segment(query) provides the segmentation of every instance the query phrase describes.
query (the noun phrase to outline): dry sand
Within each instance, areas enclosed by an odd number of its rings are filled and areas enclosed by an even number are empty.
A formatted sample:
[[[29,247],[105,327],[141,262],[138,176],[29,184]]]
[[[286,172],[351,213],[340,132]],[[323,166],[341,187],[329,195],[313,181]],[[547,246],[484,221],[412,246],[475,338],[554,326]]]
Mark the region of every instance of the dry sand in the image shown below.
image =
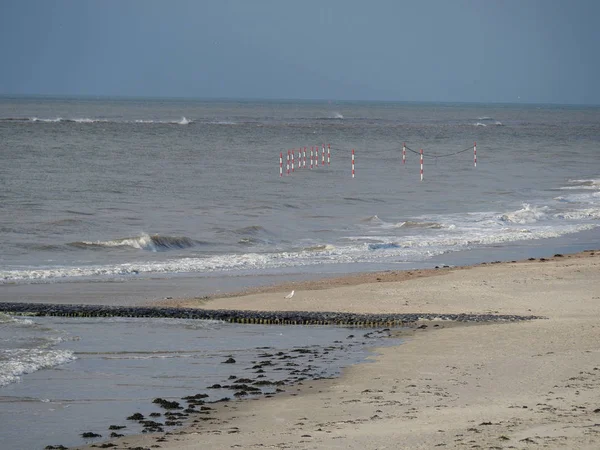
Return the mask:
[[[293,310],[415,313],[491,313],[547,316],[544,320],[464,326],[441,321],[410,333],[403,345],[379,349],[373,362],[347,368],[341,378],[307,383],[287,389],[287,393],[273,397],[222,404],[211,419],[167,435],[129,436],[115,442],[121,448],[202,449],[260,448],[315,449],[549,448],[600,449],[600,252],[589,252],[539,261],[480,265],[468,268],[363,275],[318,283],[301,283],[225,298],[174,301],[170,303],[216,309]],[[283,298],[292,288],[296,292],[292,299]]]

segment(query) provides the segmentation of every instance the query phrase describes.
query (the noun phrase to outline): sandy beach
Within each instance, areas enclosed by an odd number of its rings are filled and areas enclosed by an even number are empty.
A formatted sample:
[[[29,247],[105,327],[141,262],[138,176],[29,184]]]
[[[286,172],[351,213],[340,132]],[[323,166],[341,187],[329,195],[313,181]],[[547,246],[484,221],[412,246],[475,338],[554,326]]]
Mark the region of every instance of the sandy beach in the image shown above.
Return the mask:
[[[587,251],[580,254],[560,256],[541,260],[483,264],[472,267],[362,275],[313,283],[298,283],[225,298],[178,300],[169,303],[203,308],[375,312],[493,313],[543,316],[547,319],[513,323],[471,324],[428,322],[406,334],[403,345],[378,349],[372,362],[351,367],[339,379],[314,381],[289,388],[275,397],[226,403],[216,407],[208,420],[199,421],[173,433],[126,437],[112,442],[117,448],[212,449],[246,448],[333,449],[436,448],[558,448],[597,449],[600,445],[600,324],[600,252]],[[292,299],[284,298],[290,288],[296,291]]]

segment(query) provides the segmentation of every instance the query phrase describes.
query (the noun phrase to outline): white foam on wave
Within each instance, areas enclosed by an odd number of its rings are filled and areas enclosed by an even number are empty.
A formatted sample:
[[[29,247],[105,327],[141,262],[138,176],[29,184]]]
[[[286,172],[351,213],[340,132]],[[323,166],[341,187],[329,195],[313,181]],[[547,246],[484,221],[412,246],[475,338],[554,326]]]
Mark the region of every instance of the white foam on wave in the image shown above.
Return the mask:
[[[22,375],[32,373],[41,369],[50,368],[73,361],[77,359],[72,351],[66,350],[51,350],[40,348],[33,349],[18,349],[0,350],[0,387],[20,380]]]
[[[227,120],[222,120],[218,121],[213,121],[207,122],[208,124],[215,125],[238,125],[238,122]]]
[[[150,235],[146,233],[139,236],[106,241],[84,241],[71,244],[77,247],[87,246],[94,247],[127,247],[154,252],[172,249],[180,249],[192,247],[196,244],[194,241],[186,237],[178,237],[158,235]]]
[[[130,247],[145,250],[156,251],[152,238],[149,234],[142,234],[141,236],[114,240],[104,241],[83,241],[84,244],[92,246],[113,247]]]
[[[462,234],[457,236],[449,235],[439,235],[423,237],[413,237],[399,238],[395,236],[385,237],[380,237],[380,242],[374,243],[363,243],[365,249],[378,251],[382,250],[390,254],[394,254],[398,256],[409,255],[417,260],[451,251],[465,250],[484,245],[492,245],[523,240],[533,240],[559,237],[563,235],[591,229],[596,226],[588,224],[584,225],[543,226],[534,228],[525,228],[519,227],[498,229],[492,233],[487,230],[478,230],[474,229],[468,234]]]
[[[503,214],[500,218],[503,222],[513,223],[520,224],[528,224],[535,223],[539,221],[544,219],[547,215],[548,207],[544,206],[540,207],[533,206],[525,203],[522,209],[516,211]]]
[[[600,190],[600,179],[579,179],[575,180],[568,180],[569,186],[563,186],[559,188],[562,190]]]
[[[117,355],[107,355],[103,357],[103,359],[110,360],[141,360],[162,359],[185,358],[190,358],[194,356],[190,354],[149,354],[145,355],[135,354],[119,354]]]
[[[0,324],[5,324],[9,323],[14,325],[29,326],[33,325],[35,323],[30,319],[17,317],[3,313],[0,313]]]
[[[575,203],[598,204],[600,201],[600,191],[593,192],[588,192],[555,197],[554,200],[561,202],[571,203]]]
[[[303,250],[309,251],[318,252],[328,251],[332,251],[336,249],[335,245],[329,244],[325,244],[321,245],[317,245],[308,247]]]
[[[73,119],[69,119],[68,121],[85,124],[96,123],[105,123],[109,121],[102,119],[81,118],[75,118]]]
[[[364,219],[361,220],[362,223],[373,225],[380,225],[386,223],[376,215],[375,215],[364,218]]]
[[[598,224],[579,224],[541,225],[534,222],[526,212],[515,215],[513,221],[502,226],[497,221],[495,228],[484,227],[480,228],[456,225],[451,233],[440,233],[433,229],[415,236],[368,237],[370,241],[351,242],[347,245],[325,246],[318,250],[310,249],[284,252],[231,254],[215,255],[204,258],[186,258],[163,261],[145,261],[115,265],[43,268],[24,270],[0,270],[0,284],[15,283],[38,283],[62,281],[74,281],[78,279],[115,278],[161,274],[205,273],[216,272],[266,270],[325,264],[339,264],[382,261],[386,258],[392,256],[401,260],[422,260],[431,256],[451,251],[465,250],[481,245],[489,245],[524,240],[553,238],[568,234],[595,228]],[[368,246],[373,243],[382,245]],[[522,227],[523,223],[531,226]]]
[[[47,119],[35,117],[31,117],[30,120],[32,122],[38,122],[51,123],[55,123],[63,121],[63,118],[59,117],[51,119],[45,118]]]
[[[193,122],[182,115],[181,119],[177,120],[165,120],[143,119],[137,119],[132,123],[143,124],[172,124],[187,125]],[[124,122],[127,123],[129,122]]]
[[[600,189],[600,179],[572,179],[568,180],[568,182],[573,184],[592,185],[598,186]]]
[[[491,118],[480,118],[479,121],[473,124],[475,126],[483,127],[487,127],[488,125],[497,126],[503,126],[503,123],[499,121],[495,120]],[[487,122],[487,123],[482,122],[481,120],[483,120]]]
[[[600,209],[596,208],[586,208],[586,209],[567,211],[554,214],[554,217],[558,219],[571,220],[600,220]]]
[[[409,220],[397,222],[391,222],[383,220],[376,215],[364,219],[360,222],[365,226],[372,227],[378,229],[389,229],[410,228],[444,228],[445,226],[440,223],[432,221],[417,221],[415,220],[411,221]]]
[[[68,122],[84,124],[101,123],[105,123],[110,121],[104,119],[97,119],[84,117],[78,118],[77,117],[73,118],[65,118],[61,117],[51,118],[47,118],[31,117],[28,121],[34,122],[51,123]]]
[[[187,125],[194,122],[183,115],[179,120],[142,119],[131,120],[120,118],[109,119],[101,118],[78,117],[66,118],[63,117],[45,118],[33,116],[26,118],[0,118],[0,121],[15,121],[35,123],[68,123],[87,124],[104,123],[127,124],[133,123],[138,124],[170,124]],[[224,124],[234,124],[231,122],[221,122]]]

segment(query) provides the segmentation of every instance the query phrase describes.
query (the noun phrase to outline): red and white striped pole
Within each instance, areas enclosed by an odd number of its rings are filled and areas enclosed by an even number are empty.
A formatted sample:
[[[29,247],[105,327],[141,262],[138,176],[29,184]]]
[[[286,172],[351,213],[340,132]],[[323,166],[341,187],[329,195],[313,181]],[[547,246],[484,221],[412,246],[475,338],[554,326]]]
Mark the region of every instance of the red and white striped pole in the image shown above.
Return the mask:
[[[325,146],[326,145],[322,144],[322,166],[326,165],[325,164]]]
[[[291,154],[291,163],[292,173],[294,173],[294,157],[295,149],[292,149]]]
[[[311,146],[310,155],[310,169],[313,169],[313,154],[314,146]]]
[[[306,168],[306,153],[307,147],[305,146],[303,150],[303,168]]]
[[[406,162],[406,147],[405,143],[403,143],[402,154],[402,161],[404,165]]]
[[[280,152],[280,169],[279,174],[280,172],[280,177],[284,176],[283,175],[283,171],[282,167],[283,159],[282,152]]]
[[[286,167],[287,175],[291,174],[290,173],[290,150],[288,150],[287,155],[287,160]]]
[[[420,180],[423,181],[423,149],[420,149]]]
[[[356,150],[352,149],[352,178],[355,178],[355,151]]]
[[[314,164],[315,169],[318,168],[319,164],[318,165],[319,159],[319,147],[317,144],[315,147]]]
[[[330,144],[328,144],[327,162],[328,166],[330,165],[330,156],[331,158]]]
[[[477,159],[476,142],[474,142],[474,167],[477,167]]]

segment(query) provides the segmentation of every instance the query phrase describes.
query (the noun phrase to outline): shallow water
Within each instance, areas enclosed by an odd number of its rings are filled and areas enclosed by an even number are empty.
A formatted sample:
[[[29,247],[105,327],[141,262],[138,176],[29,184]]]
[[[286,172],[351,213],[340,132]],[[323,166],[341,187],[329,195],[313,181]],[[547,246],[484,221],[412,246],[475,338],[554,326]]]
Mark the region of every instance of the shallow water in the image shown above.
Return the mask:
[[[81,433],[91,431],[109,438],[109,425],[127,425],[120,433],[139,433],[143,428],[135,422],[126,420],[129,415],[139,411],[147,417],[149,413],[163,411],[151,401],[157,397],[180,401],[184,396],[207,393],[211,402],[235,393],[228,389],[206,389],[217,383],[223,385],[234,383],[228,377],[259,379],[252,368],[257,361],[271,359],[275,364],[264,368],[265,379],[290,383],[302,377],[331,377],[339,374],[341,368],[366,359],[369,346],[389,344],[398,340],[376,338],[377,334],[363,337],[369,331],[331,327],[236,325],[218,322],[176,319],[5,317],[0,326],[0,379],[5,383],[0,389],[0,433],[6,448],[42,448],[48,445],[82,445],[87,441],[80,437]],[[26,366],[23,355],[17,356],[7,350],[8,345],[39,351],[39,358]],[[296,358],[283,361],[273,355],[281,351]],[[320,354],[295,352],[299,348],[307,348]],[[261,387],[263,393],[274,392],[275,386]],[[230,356],[236,360],[235,364],[223,364]],[[309,372],[300,374],[290,371],[310,368]]]

